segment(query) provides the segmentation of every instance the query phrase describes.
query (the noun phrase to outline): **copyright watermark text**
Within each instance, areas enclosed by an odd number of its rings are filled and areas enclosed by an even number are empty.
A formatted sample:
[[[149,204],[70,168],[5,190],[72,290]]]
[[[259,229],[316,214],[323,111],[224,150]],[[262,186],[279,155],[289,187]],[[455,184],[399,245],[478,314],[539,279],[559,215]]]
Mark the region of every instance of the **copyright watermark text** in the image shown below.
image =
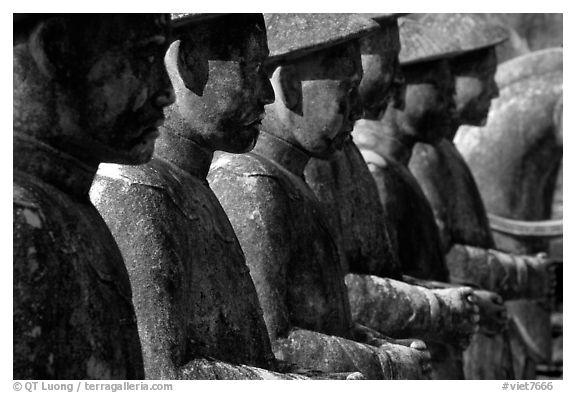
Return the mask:
[[[13,382],[13,390],[17,392],[23,391],[28,392],[78,392],[113,392],[136,391],[172,391],[173,387],[171,383],[161,383],[131,382],[127,381],[114,383],[97,382],[89,381],[63,382],[33,381],[26,381],[22,382]]]
[[[541,391],[546,391],[553,390],[553,385],[552,381],[527,381],[523,382],[504,382],[502,385],[502,390],[517,391],[534,391],[532,390]]]

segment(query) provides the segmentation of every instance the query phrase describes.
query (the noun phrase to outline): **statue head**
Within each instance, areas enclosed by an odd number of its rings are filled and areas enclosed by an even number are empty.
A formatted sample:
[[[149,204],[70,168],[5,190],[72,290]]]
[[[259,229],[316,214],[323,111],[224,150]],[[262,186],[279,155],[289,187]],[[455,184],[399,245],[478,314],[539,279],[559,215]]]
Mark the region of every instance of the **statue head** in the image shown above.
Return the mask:
[[[14,14],[14,131],[42,141],[91,165],[106,162],[137,164],[148,161],[152,156],[157,129],[164,119],[163,108],[173,103],[174,94],[162,60],[170,39],[170,27],[167,15],[153,14],[42,14],[22,15]]]
[[[363,107],[363,118],[376,121],[382,117],[390,101],[397,107],[402,107],[404,103],[404,95],[405,81],[399,65],[398,56],[400,49],[400,41],[397,20],[398,14],[360,14],[366,17],[370,17],[380,25],[380,29],[374,33],[360,39],[360,47],[362,58],[363,77],[359,87],[359,91]]]
[[[451,69],[455,79],[456,97],[456,115],[453,131],[454,133],[461,124],[480,126],[485,125],[490,107],[491,100],[498,97],[498,88],[494,79],[497,67],[496,46],[508,39],[508,31],[503,27],[489,21],[485,16],[474,14],[428,14],[421,18],[420,22],[432,28],[444,37],[451,37],[460,53],[450,60]]]
[[[260,125],[264,112],[264,106],[274,101],[274,94],[262,65],[269,53],[266,38],[266,30],[262,14],[242,14],[204,15],[192,14],[184,16],[174,16],[174,33],[177,39],[169,48],[166,58],[166,65],[176,92],[176,104],[170,109],[169,120],[171,130],[209,149],[240,153],[250,151],[254,146],[258,137]]]
[[[362,109],[358,89],[362,76],[362,69],[360,49],[358,38],[374,32],[380,27],[371,20],[352,15],[340,14],[266,14],[266,19],[271,56],[268,62],[267,67],[277,99],[275,103],[267,109],[265,121],[277,123],[265,129],[280,134],[276,135],[304,151],[312,157],[327,158],[343,148],[345,141],[349,138],[355,121],[361,117]]]
[[[449,65],[448,60],[456,52],[449,40],[444,40],[435,34],[433,30],[417,22],[402,17],[399,24],[401,44],[402,48],[399,57],[402,70],[406,81],[405,104],[403,108],[388,106],[386,115],[387,119],[397,124],[400,131],[414,140],[426,143],[435,143],[441,139],[446,127],[450,126],[455,108],[454,96],[454,82]]]

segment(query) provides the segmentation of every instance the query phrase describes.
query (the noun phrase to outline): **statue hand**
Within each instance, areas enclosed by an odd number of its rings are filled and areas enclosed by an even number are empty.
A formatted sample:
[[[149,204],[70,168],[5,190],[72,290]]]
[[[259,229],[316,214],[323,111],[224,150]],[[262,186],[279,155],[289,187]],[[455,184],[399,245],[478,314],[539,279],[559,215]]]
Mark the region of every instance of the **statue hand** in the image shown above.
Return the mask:
[[[475,290],[474,293],[475,294],[480,311],[480,332],[488,336],[492,336],[504,330],[507,326],[507,314],[503,299],[496,293],[484,290]]]
[[[431,355],[427,348],[426,344],[422,340],[416,339],[404,339],[402,340],[392,340],[395,342],[383,344],[380,349],[388,353],[396,370],[396,379],[430,379],[432,371]]]
[[[532,298],[536,297],[542,299],[546,305],[547,308],[551,308],[554,303],[556,294],[557,277],[556,270],[557,265],[549,259],[547,253],[542,252],[532,256],[525,256],[524,259],[529,266],[536,271],[536,274],[529,274],[528,286],[528,290],[533,289]]]
[[[471,287],[460,287],[458,288],[433,290],[438,300],[438,309],[432,309],[432,319],[439,321],[436,328],[444,338],[444,342],[455,343],[464,350],[470,343],[471,337],[479,330],[480,316],[480,309],[477,303],[477,299]]]
[[[547,254],[542,252],[537,254],[536,256],[545,266],[546,273],[545,276],[547,278],[545,286],[545,298],[549,307],[552,308],[555,302],[556,295],[557,289],[557,269],[558,265],[549,259]]]
[[[366,380],[365,376],[362,373],[358,372],[354,372],[350,374],[346,377],[346,380]]]

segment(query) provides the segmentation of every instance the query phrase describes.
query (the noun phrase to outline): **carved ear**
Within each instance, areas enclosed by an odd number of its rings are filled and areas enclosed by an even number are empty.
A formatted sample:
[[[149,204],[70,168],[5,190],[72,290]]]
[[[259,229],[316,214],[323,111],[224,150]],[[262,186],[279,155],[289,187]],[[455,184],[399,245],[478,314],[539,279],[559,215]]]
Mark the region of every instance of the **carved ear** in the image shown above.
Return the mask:
[[[29,44],[31,55],[37,64],[39,71],[48,77],[56,79],[62,79],[69,76],[69,64],[73,63],[70,58],[70,42],[66,24],[61,18],[51,18],[39,23],[30,35]]]
[[[207,58],[202,52],[202,44],[196,45],[188,39],[185,38],[179,42],[179,46],[175,48],[178,52],[177,61],[177,67],[179,76],[182,80],[186,88],[199,96],[202,96],[209,77],[209,66]]]
[[[281,97],[285,106],[292,111],[301,116],[303,115],[302,102],[302,93],[301,82],[298,76],[298,72],[294,66],[289,64],[290,65],[281,66],[280,69],[279,80],[282,91]]]

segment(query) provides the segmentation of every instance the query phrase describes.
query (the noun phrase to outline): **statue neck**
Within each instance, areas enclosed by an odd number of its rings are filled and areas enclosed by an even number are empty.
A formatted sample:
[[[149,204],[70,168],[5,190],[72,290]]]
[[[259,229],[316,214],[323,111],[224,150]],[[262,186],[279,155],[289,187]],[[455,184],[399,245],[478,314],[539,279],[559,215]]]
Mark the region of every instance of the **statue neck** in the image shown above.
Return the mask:
[[[391,158],[407,166],[411,157],[413,148],[417,142],[416,139],[404,133],[397,123],[388,121],[385,118],[378,121],[362,119],[356,122],[353,135],[359,147],[371,150],[383,157]],[[363,140],[369,141],[364,144]]]
[[[261,130],[259,138],[253,151],[258,154],[275,162],[298,177],[303,177],[303,173],[307,163],[310,159],[309,155],[301,149],[293,145],[278,137]]]
[[[54,186],[66,193],[81,199],[89,200],[89,191],[93,180],[98,169],[97,165],[89,165],[68,154],[54,148],[36,139],[26,135],[15,133],[13,143],[14,170],[21,171],[38,178],[45,182]]]
[[[175,133],[168,128],[163,127],[161,130],[161,135],[157,140],[155,146],[155,156],[172,164],[185,172],[202,180],[206,180],[213,157],[213,151],[203,147],[191,140]]]

